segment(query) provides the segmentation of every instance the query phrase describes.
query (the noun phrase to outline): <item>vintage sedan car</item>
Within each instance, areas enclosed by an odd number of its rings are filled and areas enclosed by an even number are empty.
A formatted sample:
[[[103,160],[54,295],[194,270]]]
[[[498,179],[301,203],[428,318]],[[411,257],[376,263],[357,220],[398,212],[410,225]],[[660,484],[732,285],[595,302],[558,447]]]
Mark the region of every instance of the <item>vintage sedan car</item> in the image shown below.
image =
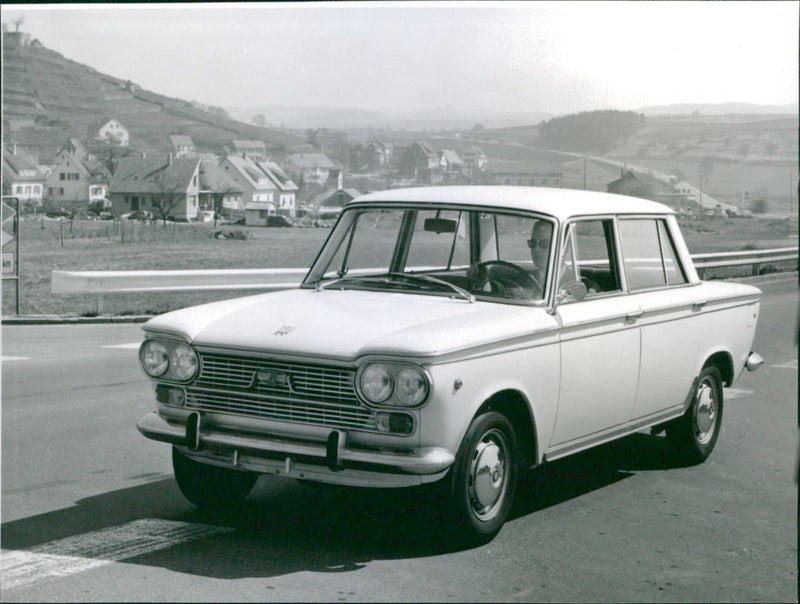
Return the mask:
[[[718,440],[723,412],[723,387],[763,362],[751,349],[759,312],[760,290],[743,284],[700,281],[670,207],[633,197],[559,189],[503,187],[432,187],[367,194],[347,204],[299,288],[212,303],[170,312],[147,321],[139,362],[155,386],[156,410],[140,420],[138,428],[146,437],[171,444],[175,477],[184,496],[199,506],[233,505],[246,497],[260,474],[351,486],[404,487],[434,483],[459,536],[476,541],[491,540],[506,520],[514,500],[516,480],[523,470],[645,429],[666,434],[675,452],[690,464],[706,460]]]

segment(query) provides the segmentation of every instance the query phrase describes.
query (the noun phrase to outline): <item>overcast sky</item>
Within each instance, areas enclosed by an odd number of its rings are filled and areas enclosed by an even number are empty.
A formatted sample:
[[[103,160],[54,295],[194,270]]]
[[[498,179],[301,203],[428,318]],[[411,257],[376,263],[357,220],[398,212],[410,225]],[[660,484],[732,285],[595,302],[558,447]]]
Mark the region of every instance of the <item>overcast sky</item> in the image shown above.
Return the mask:
[[[452,107],[472,109],[565,113],[597,109],[634,109],[645,106],[678,103],[748,102],[762,104],[798,103],[798,30],[800,3],[794,1],[750,2],[500,2],[366,2],[119,5],[1,5],[2,19],[13,30],[13,20],[24,14],[22,29],[51,49],[71,59],[169,96],[227,107],[274,105],[400,110]]]

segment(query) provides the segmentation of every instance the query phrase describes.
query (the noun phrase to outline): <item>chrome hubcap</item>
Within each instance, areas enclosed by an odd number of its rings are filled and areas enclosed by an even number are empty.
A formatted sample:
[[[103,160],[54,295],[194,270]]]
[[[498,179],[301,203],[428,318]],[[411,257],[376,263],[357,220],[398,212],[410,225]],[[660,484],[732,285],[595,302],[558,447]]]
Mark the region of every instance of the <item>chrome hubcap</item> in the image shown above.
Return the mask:
[[[478,444],[473,454],[470,469],[469,479],[470,483],[469,494],[470,502],[473,512],[479,519],[484,520],[492,518],[500,508],[506,491],[507,480],[508,447],[504,434],[496,429],[486,433]]]
[[[695,431],[697,442],[704,445],[710,441],[714,434],[718,409],[714,390],[712,386],[708,381],[704,381],[698,388],[697,397],[697,402],[695,408]]]

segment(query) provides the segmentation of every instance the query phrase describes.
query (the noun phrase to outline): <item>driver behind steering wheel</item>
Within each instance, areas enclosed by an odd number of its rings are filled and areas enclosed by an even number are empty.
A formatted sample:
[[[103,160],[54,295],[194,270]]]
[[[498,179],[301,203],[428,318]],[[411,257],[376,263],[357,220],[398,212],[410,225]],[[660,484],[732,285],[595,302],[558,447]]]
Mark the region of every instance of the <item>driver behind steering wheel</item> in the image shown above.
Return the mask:
[[[534,266],[533,271],[529,273],[520,267],[511,263],[499,260],[480,263],[471,266],[467,273],[470,284],[470,289],[474,291],[489,291],[504,298],[523,299],[534,299],[540,297],[543,291],[543,282],[549,256],[553,225],[547,221],[537,221],[532,228],[531,238],[527,242]]]

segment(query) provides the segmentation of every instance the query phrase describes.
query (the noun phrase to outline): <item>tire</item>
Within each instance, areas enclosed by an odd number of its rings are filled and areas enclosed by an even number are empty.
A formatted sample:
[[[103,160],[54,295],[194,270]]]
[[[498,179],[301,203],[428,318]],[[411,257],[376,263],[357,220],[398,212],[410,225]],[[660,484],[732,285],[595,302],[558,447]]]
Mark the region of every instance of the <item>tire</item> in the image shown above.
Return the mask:
[[[691,403],[683,416],[667,425],[666,431],[670,443],[679,459],[689,464],[700,464],[709,457],[718,439],[723,412],[723,392],[721,374],[715,366],[704,367],[698,377]]]
[[[245,499],[252,489],[258,477],[257,473],[246,471],[229,469],[198,462],[183,455],[177,448],[173,446],[172,457],[174,474],[180,490],[185,497],[196,506],[203,508],[219,509],[236,506]]]
[[[468,428],[452,467],[449,487],[453,518],[450,528],[457,540],[470,544],[481,544],[492,540],[499,532],[507,519],[513,505],[518,472],[517,441],[514,427],[502,413],[488,412],[475,418]]]

